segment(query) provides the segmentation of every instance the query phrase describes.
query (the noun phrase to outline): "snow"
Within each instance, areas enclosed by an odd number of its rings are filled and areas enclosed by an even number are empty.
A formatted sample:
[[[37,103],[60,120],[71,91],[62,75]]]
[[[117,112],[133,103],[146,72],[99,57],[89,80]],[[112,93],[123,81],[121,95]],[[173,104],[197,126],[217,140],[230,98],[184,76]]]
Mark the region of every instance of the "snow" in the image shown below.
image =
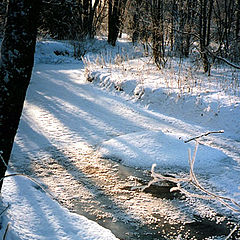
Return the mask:
[[[76,150],[91,146],[98,150],[103,157],[118,161],[125,165],[150,170],[153,163],[157,163],[157,171],[175,175],[182,174],[187,175],[189,170],[188,159],[188,148],[194,149],[194,142],[184,143],[185,140],[211,130],[218,130],[222,129],[226,132],[221,135],[212,135],[203,139],[198,149],[195,167],[196,174],[212,188],[223,195],[240,202],[240,141],[239,137],[240,120],[239,72],[234,72],[234,77],[230,72],[229,68],[224,69],[220,67],[214,70],[212,77],[207,77],[198,72],[188,73],[184,66],[173,61],[171,67],[161,71],[157,70],[148,57],[144,57],[140,48],[134,47],[126,40],[119,41],[115,48],[108,46],[103,38],[83,46],[90,51],[85,57],[85,70],[83,63],[73,57],[74,53],[72,45],[66,42],[46,41],[41,41],[37,43],[33,76],[30,84],[12,154],[12,161],[16,161],[18,165],[31,164],[26,156],[39,157],[38,161],[43,161],[49,157],[48,148]],[[117,239],[110,231],[89,220],[82,216],[72,213],[63,207],[27,178],[19,176],[4,179],[2,195],[2,205],[6,206],[9,202],[10,207],[2,217],[2,228],[0,232],[1,238],[8,222],[11,224],[8,233],[8,239]],[[86,76],[93,79],[92,83],[86,81]],[[233,87],[227,89],[229,82]],[[176,69],[182,73],[176,75]]]
[[[170,135],[165,134],[160,131],[144,131],[142,132],[128,134],[114,138],[104,142],[99,149],[103,158],[107,158],[119,161],[123,164],[128,166],[139,167],[145,169],[151,169],[152,164],[156,164],[159,172],[169,173],[177,177],[180,173],[184,173],[185,176],[189,171],[188,149],[190,149],[193,156],[195,144],[191,142],[187,144],[182,140]],[[239,196],[235,197],[239,192],[238,186],[240,186],[240,182],[238,177],[240,169],[238,164],[221,151],[203,145],[198,146],[196,161],[194,166],[194,170],[197,175],[201,177],[201,180],[207,180],[210,185],[215,188],[218,189],[228,197],[234,198],[238,201],[240,200]]]
[[[117,137],[105,142],[101,146],[100,151],[103,157],[108,158],[112,157],[117,159],[121,159],[124,164],[133,166],[138,167],[146,168],[150,169],[153,164],[156,164],[162,168],[166,168],[170,169],[175,168],[182,168],[187,169],[189,168],[188,155],[188,149],[190,148],[193,154],[196,145],[192,143],[187,144],[182,140],[178,139],[173,136],[170,136],[159,131],[158,132],[148,131],[142,131],[144,132],[133,133]],[[220,161],[228,157],[220,151],[206,146],[200,145],[198,149],[198,154],[197,161],[195,167],[196,169],[200,169],[205,172],[207,168],[210,169],[220,162]]]
[[[68,42],[61,42],[55,41],[45,40],[43,41],[38,41],[36,45],[35,63],[55,64],[66,63],[73,63],[73,62],[77,63],[79,61],[73,58],[74,54],[74,50],[72,45]]]
[[[4,182],[2,201],[9,204],[10,207],[7,211],[7,218],[4,218],[2,224],[2,231],[0,232],[0,236],[3,237],[3,229],[5,232],[6,225],[10,223],[10,228],[7,234],[7,239],[12,240],[22,240],[26,239],[43,240],[51,239],[68,240],[66,239],[77,240],[109,240],[118,239],[108,230],[103,228],[95,222],[91,221],[84,217],[70,212],[54,200],[47,195],[37,184],[30,181],[22,176],[14,176],[16,177],[7,178]]]
[[[169,116],[200,125],[210,129],[225,129],[225,135],[238,140],[240,128],[240,105],[239,86],[236,84],[235,93],[226,91],[230,91],[229,87],[235,80],[229,78],[220,80],[215,76],[213,70],[213,76],[209,77],[200,76],[197,80],[193,79],[192,81],[198,81],[198,83],[194,83],[184,79],[179,80],[174,69],[166,69],[166,72],[160,72],[151,64],[146,64],[142,58],[129,61],[129,65],[123,61],[123,67],[112,66],[110,71],[108,65],[104,68],[93,63],[88,66],[91,76],[95,78],[95,83],[104,88],[110,90],[120,87],[123,92],[132,98],[144,105],[150,110],[161,112]],[[239,82],[239,73],[236,73],[236,81]],[[188,73],[185,70],[179,77]],[[218,87],[217,84],[225,84]],[[183,80],[183,84],[178,82]],[[125,75],[128,70],[129,74]],[[226,76],[230,73],[226,72]]]

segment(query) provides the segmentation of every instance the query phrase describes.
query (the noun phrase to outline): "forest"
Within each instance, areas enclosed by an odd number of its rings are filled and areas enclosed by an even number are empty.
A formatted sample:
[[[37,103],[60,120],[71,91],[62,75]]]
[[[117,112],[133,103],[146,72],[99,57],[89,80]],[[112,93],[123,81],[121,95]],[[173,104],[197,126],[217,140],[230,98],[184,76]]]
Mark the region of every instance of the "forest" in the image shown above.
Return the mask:
[[[140,1],[134,0],[130,1],[126,0],[105,0],[89,1],[91,0],[75,1],[67,0],[65,1],[50,0],[42,2],[38,32],[38,36],[44,38],[48,37],[59,40],[71,40],[80,41],[93,38],[100,34],[107,35],[109,44],[114,46],[118,37],[124,32],[130,36],[133,43],[140,42],[147,48],[151,48],[155,63],[160,68],[164,66],[169,56],[176,56],[180,58],[187,57],[194,52],[197,52],[202,63],[205,72],[210,72],[211,67],[215,61],[222,61],[226,63],[233,64],[239,62],[239,48],[240,4],[239,0],[166,0]],[[6,14],[6,6],[8,1],[2,0],[1,5],[0,21],[1,27],[1,35],[3,34],[4,22],[4,18]]]
[[[32,0],[0,0],[0,42],[1,46],[0,63],[0,236],[3,240],[52,239],[60,240],[69,239],[112,239],[136,240],[173,239],[179,240],[196,239],[240,239],[240,178],[240,131],[240,0]]]

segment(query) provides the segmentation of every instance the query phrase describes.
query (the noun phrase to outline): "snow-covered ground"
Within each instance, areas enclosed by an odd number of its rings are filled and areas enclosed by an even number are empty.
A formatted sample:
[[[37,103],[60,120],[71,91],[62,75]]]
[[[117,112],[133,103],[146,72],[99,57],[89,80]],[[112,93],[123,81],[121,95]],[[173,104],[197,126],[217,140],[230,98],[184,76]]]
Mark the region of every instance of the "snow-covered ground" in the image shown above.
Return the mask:
[[[103,157],[113,159],[127,165],[147,169],[151,169],[152,164],[156,162],[158,171],[176,176],[187,176],[189,171],[188,160],[188,148],[194,149],[194,142],[184,143],[185,140],[208,131],[224,129],[225,133],[206,136],[201,142],[209,146],[200,145],[197,153],[195,172],[208,188],[220,194],[240,202],[240,120],[239,71],[234,71],[226,67],[221,67],[213,69],[211,78],[186,66],[191,63],[185,60],[181,63],[173,59],[165,70],[158,71],[149,57],[144,57],[141,48],[135,47],[125,40],[119,42],[115,48],[108,46],[104,40],[100,39],[95,42],[89,43],[85,46],[90,52],[85,55],[85,70],[83,63],[73,58],[74,53],[71,44],[51,41],[42,41],[37,44],[35,60],[35,67],[25,103],[22,117],[12,153],[12,161],[16,161],[19,166],[32,163],[25,156],[30,156],[34,159],[39,155],[38,161],[43,161],[48,154],[49,147],[60,149],[83,149],[93,145]],[[0,232],[0,237],[3,236],[7,223],[11,224],[8,233],[9,239],[116,239],[110,231],[83,217],[69,212],[52,199],[34,183],[23,177],[18,176],[5,179],[2,195],[2,203],[3,207],[10,203],[9,207],[2,217],[2,228]]]
[[[168,173],[179,173],[180,168],[185,173],[189,171],[189,163],[187,153],[189,148],[194,151],[195,142],[191,142],[187,144],[183,141],[209,131],[224,130],[224,134],[205,138],[200,138],[199,141],[209,146],[202,145],[198,148],[195,166],[196,172],[220,193],[235,200],[240,201],[239,195],[240,185],[239,175],[240,165],[240,71],[227,66],[219,65],[213,68],[210,77],[203,73],[199,67],[201,63],[193,63],[193,59],[181,59],[169,58],[165,69],[158,70],[150,57],[141,56],[138,52],[145,52],[139,46],[134,48],[137,53],[137,57],[133,58],[132,48],[130,51],[127,40],[123,39],[119,42],[111,59],[109,57],[109,50],[101,51],[97,59],[91,52],[84,57],[86,69],[85,74],[89,81],[106,90],[142,106],[151,113],[158,122],[165,120],[170,124],[158,128],[156,123],[154,131],[139,131],[113,138],[101,144],[99,149],[103,157],[119,160],[125,165],[150,169],[155,162],[159,169]]]
[[[35,183],[32,182],[28,179],[22,176],[8,177],[4,183],[4,187],[2,195],[3,207],[8,207],[6,217],[2,218],[0,235],[3,240],[4,231],[6,230],[7,224],[10,224],[6,239],[11,240],[20,240],[24,239],[41,240],[49,239],[50,240],[56,239],[67,240],[79,239],[88,240],[107,240],[117,239],[111,232],[110,230],[105,229],[93,221],[91,221],[84,217],[76,214],[71,213],[66,209],[61,206],[55,201]]]

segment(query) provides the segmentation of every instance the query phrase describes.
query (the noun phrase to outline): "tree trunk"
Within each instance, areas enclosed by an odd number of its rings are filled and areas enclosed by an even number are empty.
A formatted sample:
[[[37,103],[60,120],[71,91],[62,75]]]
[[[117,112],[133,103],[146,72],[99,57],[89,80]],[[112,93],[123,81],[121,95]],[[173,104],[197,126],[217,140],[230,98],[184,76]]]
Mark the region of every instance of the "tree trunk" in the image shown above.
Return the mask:
[[[238,0],[237,4],[236,19],[236,34],[235,32],[236,41],[238,44],[240,37],[240,0]]]
[[[18,126],[29,81],[30,81],[33,64],[37,30],[37,24],[41,0],[9,0],[8,6],[7,19],[4,36],[1,48],[0,70],[0,148],[1,154],[6,164],[8,164],[14,139]],[[6,169],[4,163],[0,160],[0,180],[4,177]],[[0,183],[0,192],[2,187],[2,180]]]
[[[109,5],[108,28],[108,43],[112,45],[113,46],[115,46],[116,42],[119,32],[120,28],[119,23],[120,18],[119,14],[120,0],[109,0]]]
[[[89,12],[90,8],[90,4],[91,4],[89,0],[83,0],[82,8],[83,14],[83,21],[82,19],[83,26],[82,28],[84,32],[83,34],[85,38],[88,34],[89,30],[89,20],[90,10]]]
[[[99,4],[99,0],[95,0],[94,3],[93,7],[92,5],[92,1],[90,7],[89,19],[88,34],[91,39],[93,39],[95,35],[96,31],[96,26],[94,26],[94,16],[96,12],[96,10]]]
[[[199,30],[200,46],[201,60],[202,58],[204,72],[209,72],[209,62],[206,50],[207,44],[207,0],[200,0],[200,4],[199,25]]]
[[[170,48],[172,52],[174,49],[174,30],[176,10],[176,0],[172,0],[171,5],[171,21],[170,36]]]
[[[163,15],[163,4],[162,0],[153,0],[152,3],[152,21],[153,25],[152,36],[153,45],[152,43],[153,50],[153,54],[154,60],[159,69],[160,68],[164,67],[166,62],[165,59],[165,54],[164,35]]]
[[[126,0],[109,0],[109,3],[108,8],[109,6],[108,13],[108,43],[112,45],[113,46],[115,46],[118,35],[119,36],[121,24],[121,17],[124,11]]]
[[[134,43],[138,42],[139,38],[140,30],[141,32],[139,24],[140,14],[140,7],[141,1],[137,0],[133,3],[135,5],[135,9],[133,17],[133,23],[132,30],[133,28],[132,38],[132,42]]]
[[[185,57],[189,57],[191,42],[191,34],[192,28],[194,24],[195,13],[194,10],[194,1],[192,0],[187,0],[187,9],[186,26],[186,31],[187,33],[185,37],[185,42],[186,40],[184,47],[184,53],[183,53]]]

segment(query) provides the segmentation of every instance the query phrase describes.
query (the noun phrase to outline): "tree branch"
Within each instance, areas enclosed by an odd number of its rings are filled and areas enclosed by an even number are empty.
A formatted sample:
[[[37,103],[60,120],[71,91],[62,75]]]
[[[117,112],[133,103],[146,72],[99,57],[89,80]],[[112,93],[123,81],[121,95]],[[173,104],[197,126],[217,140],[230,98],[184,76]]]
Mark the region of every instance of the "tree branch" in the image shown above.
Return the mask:
[[[156,163],[152,165],[151,176],[153,177],[153,181],[152,179],[147,186],[143,187],[142,191],[143,190],[148,187],[152,184],[157,182],[161,179],[176,183],[178,187],[174,187],[170,189],[171,192],[175,191],[179,191],[186,195],[191,197],[204,199],[209,200],[214,200],[219,202],[226,207],[232,210],[233,211],[240,213],[240,204],[238,203],[234,200],[230,198],[218,195],[209,191],[202,186],[199,182],[194,172],[194,164],[196,159],[196,155],[198,147],[198,143],[196,140],[196,143],[194,151],[193,156],[191,156],[191,152],[189,149],[189,166],[190,164],[189,178],[181,178],[167,177],[155,172],[154,169],[156,167]],[[187,190],[181,186],[181,183],[188,183],[196,189],[205,194],[192,193]],[[193,138],[186,141],[184,142],[188,142],[194,140],[195,140],[201,137],[206,136],[212,133],[221,133],[224,131],[220,130],[222,131],[212,131]]]
[[[218,131],[210,131],[198,136],[192,138],[185,141],[183,142],[186,143],[187,143],[193,140],[195,140],[208,135],[210,134],[219,133],[224,133],[224,130],[220,130]]]

